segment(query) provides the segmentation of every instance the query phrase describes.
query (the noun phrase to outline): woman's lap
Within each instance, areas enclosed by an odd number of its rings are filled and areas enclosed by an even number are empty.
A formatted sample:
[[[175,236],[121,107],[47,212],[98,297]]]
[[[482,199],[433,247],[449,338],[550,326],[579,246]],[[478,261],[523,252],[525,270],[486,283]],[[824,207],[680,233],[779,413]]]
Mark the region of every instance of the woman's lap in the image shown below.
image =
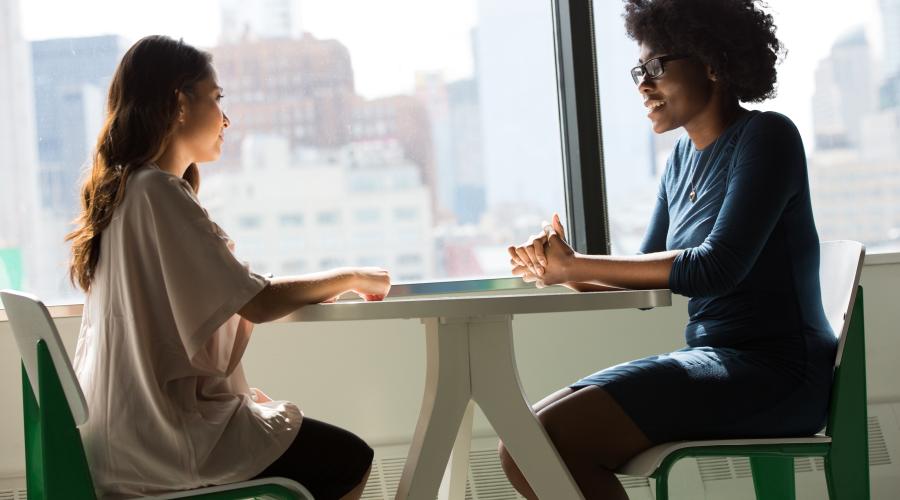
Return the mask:
[[[653,443],[695,439],[809,435],[819,430],[824,422],[830,388],[830,366],[827,359],[814,359],[819,354],[805,351],[775,353],[756,350],[698,347],[624,363],[598,372],[570,386],[574,389],[596,385],[606,390]]]
[[[352,433],[340,428],[308,417],[304,417],[297,435],[290,447],[272,464],[255,478],[276,477],[285,477],[301,483],[312,493],[315,498],[324,500],[340,498],[357,486],[365,476],[372,463],[374,452],[364,441]]]

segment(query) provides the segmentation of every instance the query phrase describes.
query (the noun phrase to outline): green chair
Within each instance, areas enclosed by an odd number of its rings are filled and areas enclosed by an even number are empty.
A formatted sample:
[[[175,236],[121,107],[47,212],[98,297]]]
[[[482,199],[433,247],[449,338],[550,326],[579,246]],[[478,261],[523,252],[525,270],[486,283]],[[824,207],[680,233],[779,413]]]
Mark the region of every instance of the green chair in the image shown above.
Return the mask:
[[[858,284],[865,253],[864,245],[853,241],[834,241],[821,243],[820,278],[824,310],[839,342],[827,425],[824,434],[806,437],[761,439],[740,439],[674,442],[658,445],[636,456],[618,470],[617,474],[655,478],[657,500],[668,499],[668,475],[675,462],[686,457],[749,457],[756,495],[758,500],[794,500],[795,494],[794,457],[823,457],[830,500],[868,500],[870,496],[868,450],[864,336],[863,291]]]
[[[4,289],[0,293],[22,360],[22,389],[23,393],[27,492],[29,500],[96,500],[95,490],[78,428],[89,416],[85,399],[58,333],[45,306],[36,296]],[[300,484],[284,478],[268,478],[237,483],[178,492],[151,498],[161,499],[188,498],[210,500],[266,499],[275,500],[312,500],[312,495]]]

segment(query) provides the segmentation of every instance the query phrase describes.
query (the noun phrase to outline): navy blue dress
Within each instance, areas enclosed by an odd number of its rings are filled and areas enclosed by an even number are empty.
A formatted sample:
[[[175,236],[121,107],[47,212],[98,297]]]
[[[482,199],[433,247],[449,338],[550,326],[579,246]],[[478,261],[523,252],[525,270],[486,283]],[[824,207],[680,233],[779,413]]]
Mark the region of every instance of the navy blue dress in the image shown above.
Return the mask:
[[[570,387],[603,386],[654,443],[691,439],[812,435],[825,425],[837,342],[822,309],[819,279],[819,242],[812,213],[804,147],[797,129],[788,118],[778,113],[747,112],[730,125],[712,146],[698,152],[686,135],[677,141],[663,176],[656,206],[640,252],[644,253],[684,249],[674,262],[668,282],[673,292],[690,297],[685,349],[621,364],[588,376]],[[690,201],[692,173],[695,177],[696,203]]]

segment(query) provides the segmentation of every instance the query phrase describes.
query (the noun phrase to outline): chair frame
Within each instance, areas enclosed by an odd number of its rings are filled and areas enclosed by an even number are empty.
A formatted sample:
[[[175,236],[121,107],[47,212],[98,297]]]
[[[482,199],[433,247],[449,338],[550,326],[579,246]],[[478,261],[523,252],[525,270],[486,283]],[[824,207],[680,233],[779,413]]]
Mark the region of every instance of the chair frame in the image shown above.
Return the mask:
[[[11,290],[0,291],[22,358],[22,385],[26,466],[26,485],[29,500],[96,500],[95,489],[78,427],[88,419],[88,411],[84,397],[55,326],[44,304],[35,296]],[[164,499],[185,498],[209,500],[234,500],[260,497],[273,500],[312,500],[313,496],[300,484],[284,478],[267,478],[225,485],[174,492],[164,495],[144,498]]]

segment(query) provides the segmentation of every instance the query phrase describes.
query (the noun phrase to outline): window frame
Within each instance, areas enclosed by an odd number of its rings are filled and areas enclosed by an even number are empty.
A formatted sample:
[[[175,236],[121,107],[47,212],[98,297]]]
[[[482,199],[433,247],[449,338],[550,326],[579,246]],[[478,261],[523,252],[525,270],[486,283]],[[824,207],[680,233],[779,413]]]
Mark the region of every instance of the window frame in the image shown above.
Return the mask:
[[[602,136],[602,126],[597,66],[593,0],[552,0],[557,73],[564,181],[569,238],[572,247],[580,253],[609,255],[611,251],[605,169]]]

